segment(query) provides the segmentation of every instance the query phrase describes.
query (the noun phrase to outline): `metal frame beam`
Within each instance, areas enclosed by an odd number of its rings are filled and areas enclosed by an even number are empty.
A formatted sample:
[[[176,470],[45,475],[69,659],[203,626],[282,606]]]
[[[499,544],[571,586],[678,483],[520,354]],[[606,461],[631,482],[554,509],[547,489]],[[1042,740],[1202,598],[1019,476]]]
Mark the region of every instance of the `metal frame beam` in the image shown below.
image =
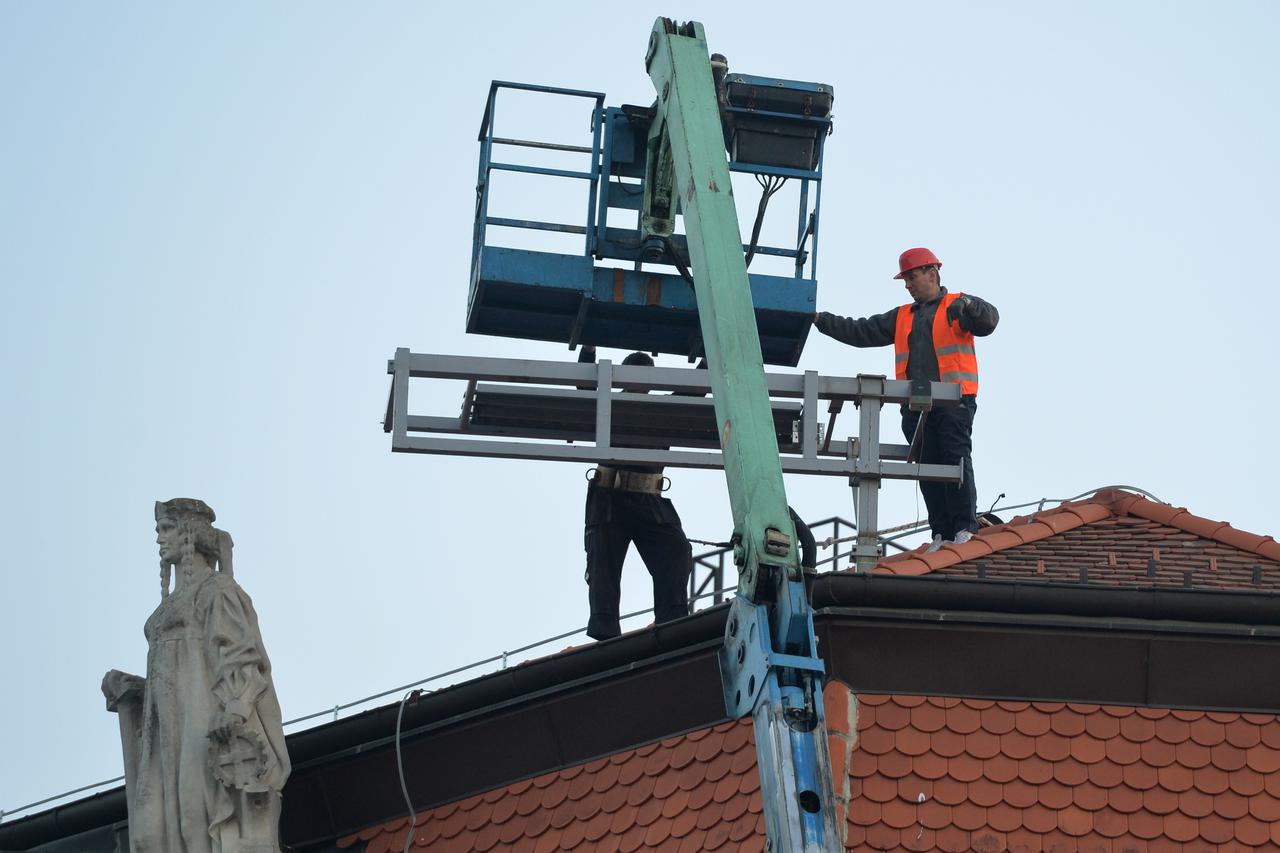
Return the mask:
[[[612,446],[608,430],[602,431],[615,402],[641,403],[660,411],[664,406],[714,407],[714,401],[698,396],[662,396],[612,389],[620,387],[704,395],[712,390],[708,372],[683,368],[634,367],[615,365],[605,358],[594,364],[412,353],[401,347],[387,366],[394,380],[384,429],[392,434],[392,450],[397,452],[605,464],[655,464],[670,467],[722,469],[725,461],[721,451]],[[801,400],[799,453],[778,453],[784,473],[857,477],[865,490],[885,478],[957,482],[961,476],[959,467],[906,462],[907,445],[879,445],[870,432],[874,424],[878,436],[878,415],[883,404],[907,402],[910,383],[876,376],[822,376],[811,371],[804,374],[764,373],[769,396],[782,401]],[[477,426],[469,421],[467,402],[484,391],[480,381],[514,383],[501,387],[553,400],[595,401],[597,417],[593,433],[568,435],[556,428]],[[410,378],[468,381],[463,413],[453,417],[409,415]],[[826,450],[819,450],[817,407],[823,401],[841,403],[851,401],[860,407],[860,433],[857,439],[828,441]],[[954,405],[959,403],[959,386],[949,383],[933,383],[934,406]],[[874,512],[860,521],[875,531]],[[569,440],[589,443],[565,444]]]

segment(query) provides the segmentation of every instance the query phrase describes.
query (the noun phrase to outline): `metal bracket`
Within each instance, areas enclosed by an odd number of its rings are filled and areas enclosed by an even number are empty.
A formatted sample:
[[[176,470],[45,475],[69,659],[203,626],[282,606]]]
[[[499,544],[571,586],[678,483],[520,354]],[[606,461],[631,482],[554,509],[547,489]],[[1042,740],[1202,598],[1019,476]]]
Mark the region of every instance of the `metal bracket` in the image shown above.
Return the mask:
[[[721,676],[726,708],[731,716],[741,718],[752,713],[763,694],[770,669],[775,667],[815,673],[820,676],[826,672],[821,658],[811,658],[775,652],[772,647],[767,606],[753,603],[741,597],[735,597],[732,602],[726,626],[725,643],[719,654]]]

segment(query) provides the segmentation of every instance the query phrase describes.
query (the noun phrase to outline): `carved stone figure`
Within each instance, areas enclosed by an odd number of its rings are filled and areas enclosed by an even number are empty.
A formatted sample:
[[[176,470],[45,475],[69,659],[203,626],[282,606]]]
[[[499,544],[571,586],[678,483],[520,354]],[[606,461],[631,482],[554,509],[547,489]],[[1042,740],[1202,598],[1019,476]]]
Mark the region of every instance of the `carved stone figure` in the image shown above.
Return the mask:
[[[157,541],[160,547],[161,602],[143,628],[149,644],[146,679],[113,670],[104,677],[102,687],[108,710],[118,713],[124,754],[130,840],[132,853],[279,853],[278,826],[282,789],[290,771],[280,711],[255,612],[249,598],[232,577],[231,536],[213,527],[215,514],[202,500],[179,498],[155,505]]]

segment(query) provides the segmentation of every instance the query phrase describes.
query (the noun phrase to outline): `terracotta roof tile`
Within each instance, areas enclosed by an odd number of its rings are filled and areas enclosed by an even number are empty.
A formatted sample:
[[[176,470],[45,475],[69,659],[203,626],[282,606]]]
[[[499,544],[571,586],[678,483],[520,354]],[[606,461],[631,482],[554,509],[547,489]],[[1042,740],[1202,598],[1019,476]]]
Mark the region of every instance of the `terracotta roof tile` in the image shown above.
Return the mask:
[[[1027,758],[1035,753],[1035,740],[1017,731],[1000,736],[1000,748],[1004,755],[1020,760]]]
[[[929,733],[922,730],[909,728],[898,732],[895,741],[895,745],[899,751],[912,757],[922,755],[929,751]]]
[[[881,820],[887,825],[896,829],[901,829],[916,825],[916,805],[895,797],[888,802],[882,803],[881,810]]]
[[[1038,757],[1033,757],[1018,763],[1017,773],[1019,778],[1034,785],[1040,786],[1052,780],[1053,772],[1052,762]]]
[[[1054,779],[1065,785],[1072,786],[1083,783],[1089,776],[1089,768],[1071,758],[1067,758],[1054,764]],[[1094,765],[1095,769],[1101,765]]]
[[[1004,796],[1005,802],[1019,809],[1028,807],[1037,801],[1038,795],[1036,787],[1019,779],[1016,779],[1004,785]]]
[[[910,710],[910,721],[912,728],[920,732],[933,733],[947,725],[947,714],[945,710],[934,705],[926,702]]]
[[[1211,748],[1211,759],[1215,766],[1227,771],[1235,771],[1245,766],[1246,754],[1243,750],[1225,742]]]
[[[1261,793],[1265,790],[1264,776],[1248,768],[1242,768],[1231,773],[1229,781],[1232,790],[1248,798]]]
[[[1244,845],[1260,846],[1268,843],[1271,835],[1271,826],[1250,816],[1246,816],[1235,822],[1234,833],[1236,839]]]
[[[652,795],[655,783],[654,777],[645,775],[641,775],[630,787],[626,803],[631,806],[638,806],[647,801]]]
[[[1199,819],[1198,826],[1200,837],[1207,842],[1215,844],[1222,844],[1232,840],[1235,834],[1235,822],[1222,818],[1214,813]]]
[[[1098,810],[1093,816],[1093,831],[1107,838],[1115,838],[1125,834],[1128,829],[1128,815],[1108,806]]]
[[[1143,807],[1149,811],[1157,814],[1166,815],[1176,811],[1178,807],[1178,794],[1165,788],[1156,786],[1143,792]]]
[[[1157,768],[1167,766],[1175,762],[1175,747],[1157,738],[1152,738],[1142,743],[1140,749],[1141,757],[1144,762]],[[1240,759],[1243,763],[1243,753]]]
[[[1243,719],[1225,726],[1225,740],[1229,745],[1242,749],[1248,749],[1257,745],[1261,742],[1261,734],[1259,726]]]
[[[1123,814],[1130,814],[1142,808],[1143,792],[1122,784],[1108,789],[1108,806]]]
[[[949,729],[945,729],[933,734],[930,741],[932,751],[942,757],[948,758],[956,756],[965,751],[966,747],[966,736]]]
[[[972,782],[983,776],[983,761],[966,754],[948,760],[948,771],[950,776],[962,782]]]
[[[1163,832],[1164,819],[1152,813],[1140,810],[1128,816],[1128,831],[1142,839],[1149,840],[1159,837]]]
[[[1014,729],[1017,718],[1013,713],[993,703],[981,712],[981,730],[998,735],[1006,733]]]
[[[986,809],[986,825],[1003,833],[1022,827],[1022,809],[1003,802],[999,802]],[[974,830],[981,829],[981,827],[970,827]]]
[[[1267,823],[1280,823],[1280,800],[1267,794],[1259,794],[1250,798],[1249,803],[1249,813],[1254,817]]]
[[[1082,763],[1088,765],[1098,763],[1106,757],[1106,746],[1104,742],[1086,735],[1071,739],[1071,756]]]
[[[933,751],[913,759],[911,763],[911,771],[924,779],[932,781],[944,777],[947,772],[947,762],[945,756]]]
[[[1103,788],[1113,788],[1124,783],[1136,788],[1146,788],[1156,783],[1156,769],[1134,764],[1125,768],[1108,761],[1100,761],[1090,765],[1083,765],[1086,769],[1086,776],[1090,783]]]
[[[1089,783],[1085,783],[1075,787],[1072,792],[1072,802],[1078,807],[1087,811],[1096,811],[1107,805],[1109,801],[1109,791]]]
[[[933,795],[935,800],[948,806],[955,806],[966,802],[968,795],[968,784],[950,775],[935,782]]]
[[[1037,737],[1045,734],[1049,731],[1051,723],[1051,715],[1032,707],[1016,715],[1014,726],[1018,732],[1029,737]]]
[[[1231,820],[1239,819],[1248,813],[1248,798],[1242,796],[1231,790],[1227,790],[1214,797],[1214,812],[1224,818]]]
[[[972,832],[987,825],[987,809],[972,804],[961,806],[956,806],[952,808],[953,822],[957,827]]]
[[[1212,758],[1210,748],[1197,743],[1189,739],[1175,746],[1175,761],[1180,765],[1194,769],[1205,766],[1211,762]]]
[[[1015,731],[1000,735],[979,730],[964,737],[965,751],[971,756],[981,759],[988,759],[1002,754],[1009,755],[1002,749],[1002,739],[1008,737],[1024,737]]]
[[[879,757],[878,763],[869,763],[869,773],[877,770],[881,773],[894,779],[899,778],[911,772],[914,764],[913,758],[895,750],[891,750]]]
[[[984,759],[982,763],[982,775],[991,781],[1001,784],[1010,782],[1019,777],[1019,761],[1007,755],[998,754],[990,758]]]

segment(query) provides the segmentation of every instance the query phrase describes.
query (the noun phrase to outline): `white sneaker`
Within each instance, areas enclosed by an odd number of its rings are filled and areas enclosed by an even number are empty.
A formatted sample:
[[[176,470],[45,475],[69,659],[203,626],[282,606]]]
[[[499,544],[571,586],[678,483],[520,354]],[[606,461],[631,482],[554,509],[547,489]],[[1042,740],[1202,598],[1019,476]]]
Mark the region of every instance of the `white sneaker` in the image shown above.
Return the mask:
[[[937,551],[945,544],[944,541],[940,535],[935,535],[932,541],[926,549],[924,553],[932,553]]]
[[[962,530],[957,533],[952,543],[958,545],[970,541],[973,537],[973,532],[966,530]]]

